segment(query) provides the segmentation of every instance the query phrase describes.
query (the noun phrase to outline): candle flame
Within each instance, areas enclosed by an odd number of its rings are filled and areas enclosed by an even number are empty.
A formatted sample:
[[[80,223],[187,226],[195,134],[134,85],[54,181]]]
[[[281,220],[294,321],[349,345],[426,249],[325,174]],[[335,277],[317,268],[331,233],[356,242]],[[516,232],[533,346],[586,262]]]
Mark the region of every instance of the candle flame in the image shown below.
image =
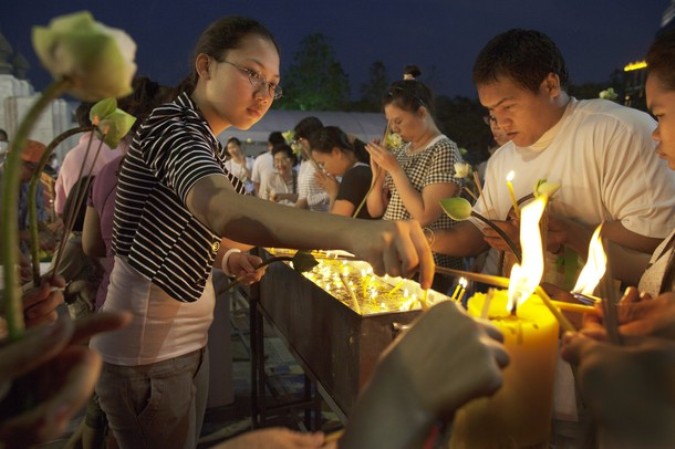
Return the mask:
[[[514,264],[510,276],[507,309],[512,310],[530,297],[537,287],[543,274],[544,268],[541,233],[539,227],[539,223],[547,202],[547,197],[541,196],[526,205],[522,210],[520,230],[520,240],[522,251],[522,265]]]
[[[506,177],[506,180],[509,182],[513,181],[515,174],[513,170],[509,171]]]
[[[602,240],[600,236],[602,224],[597,227],[592,236],[590,241],[587,261],[579,275],[575,286],[572,292],[587,295],[593,295],[595,289],[605,273],[607,264],[607,258],[602,244]]]

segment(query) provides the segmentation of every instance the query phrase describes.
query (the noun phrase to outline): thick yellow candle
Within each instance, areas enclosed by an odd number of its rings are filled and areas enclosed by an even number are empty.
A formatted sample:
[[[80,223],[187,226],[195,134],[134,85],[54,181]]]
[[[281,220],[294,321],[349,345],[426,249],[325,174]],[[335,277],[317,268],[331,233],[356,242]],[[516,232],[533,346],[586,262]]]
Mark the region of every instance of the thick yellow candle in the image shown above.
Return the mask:
[[[558,345],[558,323],[548,309],[534,295],[518,307],[516,316],[511,316],[507,309],[507,290],[494,291],[487,318],[504,334],[504,343],[510,355],[510,364],[504,371],[503,385],[493,397],[474,400],[456,412],[450,448],[456,449],[507,448],[538,447],[546,443],[549,439],[553,397],[553,387]],[[478,293],[468,301],[468,314],[480,318],[487,295]]]

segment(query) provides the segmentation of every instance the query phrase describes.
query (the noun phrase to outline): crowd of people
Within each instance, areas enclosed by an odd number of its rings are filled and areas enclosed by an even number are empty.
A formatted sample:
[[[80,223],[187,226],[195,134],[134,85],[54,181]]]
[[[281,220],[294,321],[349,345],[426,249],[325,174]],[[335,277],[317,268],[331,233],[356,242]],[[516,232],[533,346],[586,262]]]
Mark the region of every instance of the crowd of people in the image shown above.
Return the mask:
[[[454,166],[462,160],[456,144],[439,130],[434,119],[434,98],[415,65],[406,67],[403,79],[391,84],[381,99],[388,129],[402,138],[401,145],[390,150],[383,141],[364,142],[311,116],[296,124],[293,142],[286,142],[279,131],[269,135],[268,151],[252,160],[244,154],[240,140],[231,137],[224,148],[216,137],[231,126],[246,130],[258,121],[281,95],[279,47],[269,30],[253,19],[232,16],[215,21],[202,33],[193,53],[193,71],[174,91],[142,78],[135,82],[135,92],[119,106],[138,117],[137,125],[106,163],[91,160],[89,171],[78,170],[89,156],[89,135],[67,154],[57,180],[57,213],[63,216],[69,192],[83,174],[95,176],[80,231],[64,230],[71,244],[100,263],[104,278],[86,314],[74,321],[56,318],[65,286],[74,280],[69,272],[50,275],[24,294],[25,315],[31,330],[23,340],[0,345],[0,393],[4,398],[0,427],[0,447],[26,447],[57,437],[84,403],[89,403],[80,434],[85,447],[101,447],[100,427],[111,429],[110,445],[125,448],[196,448],[206,407],[209,359],[206,344],[216,296],[211,280],[214,268],[250,284],[262,279],[261,259],[247,252],[254,246],[347,250],[372,265],[375,273],[407,276],[418,271],[421,287],[448,291],[450,279],[434,275],[434,266],[464,268],[464,259],[490,251],[484,271],[499,273],[498,255],[511,250],[495,232],[476,221],[455,223],[443,213],[438,200],[460,194],[464,183]],[[605,100],[578,100],[567,93],[569,77],[562,53],[550,38],[539,31],[515,29],[497,35],[484,46],[474,63],[473,80],[498,147],[487,162],[481,196],[472,207],[517,241],[520,226],[504,179],[511,170],[516,198],[526,198],[541,177],[562,185],[550,206],[545,249],[550,258],[569,250],[586,259],[591,232],[602,222],[613,273],[627,288],[618,308],[623,345],[609,343],[600,311],[586,315],[583,330],[562,338],[562,356],[574,365],[583,399],[599,426],[599,447],[671,447],[675,443],[673,385],[675,320],[675,31],[660,33],[648,52],[647,104],[652,115]],[[326,445],[323,434],[305,434],[283,429],[257,430],[217,445],[221,448],[306,448],[423,447],[434,427],[469,400],[497,392],[509,358],[496,328],[469,317],[455,303],[441,302],[422,314],[382,355],[372,379],[360,394],[341,440]],[[29,373],[40,386],[37,405],[29,411],[12,407],[20,377]],[[27,178],[45,148],[31,144],[22,151]],[[549,275],[551,293],[565,300],[567,292]]]

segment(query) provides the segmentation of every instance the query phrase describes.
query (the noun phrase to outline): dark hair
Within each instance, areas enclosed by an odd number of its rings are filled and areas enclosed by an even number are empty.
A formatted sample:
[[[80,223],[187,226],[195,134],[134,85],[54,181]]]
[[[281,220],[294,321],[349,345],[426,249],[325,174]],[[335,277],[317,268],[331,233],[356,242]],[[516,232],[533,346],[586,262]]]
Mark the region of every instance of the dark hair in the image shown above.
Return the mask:
[[[136,76],[132,81],[131,85],[132,89],[132,93],[117,100],[117,107],[122,110],[137,118],[128,134],[132,137],[136,131],[154,108],[170,99],[171,89],[160,85],[149,78],[145,76]],[[84,127],[88,127],[92,125],[90,118],[90,111],[94,103],[83,102],[78,105],[75,111],[75,119],[79,126]]]
[[[256,20],[240,16],[226,16],[213,23],[201,34],[193,51],[192,58],[189,66],[194,67],[194,62],[199,54],[205,54],[221,61],[228,51],[239,48],[243,39],[249,35],[254,34],[268,40],[273,43],[278,53],[280,53],[278,44],[268,29]],[[194,89],[198,79],[198,75],[195,68],[193,68],[191,75],[186,78],[176,89],[176,95],[185,92],[191,93]]]
[[[326,154],[330,154],[335,147],[339,148],[341,151],[354,153],[357,160],[367,163],[369,162],[369,155],[361,145],[356,145],[350,141],[349,136],[337,126],[326,126],[312,133],[309,138],[310,146],[311,150]]]
[[[238,138],[233,136],[228,139],[226,145],[232,142],[233,143],[240,147],[241,147],[241,142]]]
[[[150,114],[152,110],[170,99],[171,89],[161,85],[146,76],[138,76],[133,79],[132,83],[133,93],[118,100],[118,108],[132,115],[137,119],[128,134],[132,137],[144,121]]]
[[[85,102],[81,102],[77,107],[74,113],[74,117],[77,124],[81,127],[88,127],[92,126],[90,119],[90,110],[94,103]]]
[[[282,133],[279,131],[274,131],[269,134],[267,142],[273,146],[273,147],[277,145],[284,144],[286,143]]]
[[[415,79],[417,78],[421,75],[421,71],[418,66],[414,65],[408,65],[404,67],[404,78],[407,74],[408,75]]]
[[[551,73],[559,76],[561,88],[566,89],[569,81],[569,77],[563,56],[557,46],[549,37],[542,33],[534,30],[512,29],[491,39],[480,52],[474,64],[473,71],[473,81],[476,86],[494,83],[501,77],[508,77],[532,92],[537,93],[544,79]]]
[[[278,153],[285,153],[290,159],[292,163],[292,165],[296,165],[297,161],[297,159],[291,147],[288,145],[284,143],[285,144],[281,144],[274,146],[271,152],[273,156],[277,154]]]
[[[314,116],[311,116],[304,118],[294,126],[294,133],[296,139],[302,138],[309,139],[310,135],[314,132],[322,128],[323,124],[320,119]]]
[[[434,107],[434,95],[430,88],[423,83],[415,79],[421,75],[420,69],[414,65],[407,65],[404,70],[404,74],[412,76],[414,79],[405,79],[393,82],[389,87],[381,102],[383,107],[393,103],[398,107],[403,110],[411,112],[415,112],[421,107],[425,107],[433,117],[435,112]]]
[[[648,73],[656,75],[659,81],[664,88],[668,90],[675,91],[675,29],[665,33],[659,34],[656,39],[651,45],[646,57],[647,67]]]
[[[7,132],[3,129],[0,129],[0,137],[4,138],[2,139],[4,140],[8,140],[8,136]]]

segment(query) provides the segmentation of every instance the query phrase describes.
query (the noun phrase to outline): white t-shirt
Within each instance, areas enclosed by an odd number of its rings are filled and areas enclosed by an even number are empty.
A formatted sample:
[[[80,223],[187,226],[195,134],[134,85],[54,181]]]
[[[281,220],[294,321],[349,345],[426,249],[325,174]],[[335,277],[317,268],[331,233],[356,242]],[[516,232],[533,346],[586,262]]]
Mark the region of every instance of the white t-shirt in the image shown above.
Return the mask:
[[[235,176],[243,182],[245,186],[246,192],[249,193],[252,191],[252,186],[251,181],[248,177],[246,170],[247,169],[252,172],[253,165],[254,163],[254,159],[250,157],[245,157],[245,166],[243,166],[232,159],[228,159],[224,164],[224,166],[231,174]]]
[[[269,176],[275,172],[274,166],[274,162],[273,157],[270,151],[268,151],[262,154],[261,154],[255,158],[252,169],[251,181],[254,183],[262,184],[263,178]]]
[[[330,204],[330,198],[325,190],[321,186],[317,184],[315,177],[316,167],[308,160],[303,160],[300,165],[298,176],[298,199],[305,199],[307,202],[310,210],[324,212],[328,211]]]
[[[656,238],[665,238],[675,226],[675,173],[669,170],[666,163],[658,158],[651,135],[656,125],[653,119],[645,113],[604,100],[577,100],[572,98],[561,120],[530,147],[516,147],[513,142],[508,142],[489,159],[483,191],[489,213],[485,209],[482,197],[475,203],[475,210],[482,215],[494,219],[505,219],[511,206],[506,177],[509,171],[514,170],[513,186],[517,199],[532,193],[536,181],[543,178],[551,182],[561,183],[561,187],[550,203],[551,213],[569,218],[591,230],[602,222],[620,220],[625,228],[638,234]],[[496,251],[492,251],[484,270],[496,272]],[[473,221],[480,228],[485,227],[481,222]]]
[[[132,313],[133,318],[129,326],[122,332],[114,332],[98,334],[91,339],[90,346],[99,352],[105,362],[116,365],[131,366],[145,365],[166,360],[198,350],[206,346],[209,328],[213,319],[213,310],[215,306],[215,294],[212,282],[208,280],[201,297],[196,302],[183,302],[173,299],[159,287],[145,278],[128,264],[127,259],[116,255],[113,271],[111,275],[107,298],[102,308],[103,311],[127,311]]]
[[[297,174],[293,172],[293,179],[289,181],[283,179],[278,172],[274,171],[271,175],[264,178],[259,189],[259,197],[262,199],[269,200],[272,195],[272,192],[279,193],[296,193]],[[282,200],[277,203],[294,207],[295,202],[288,200]]]

